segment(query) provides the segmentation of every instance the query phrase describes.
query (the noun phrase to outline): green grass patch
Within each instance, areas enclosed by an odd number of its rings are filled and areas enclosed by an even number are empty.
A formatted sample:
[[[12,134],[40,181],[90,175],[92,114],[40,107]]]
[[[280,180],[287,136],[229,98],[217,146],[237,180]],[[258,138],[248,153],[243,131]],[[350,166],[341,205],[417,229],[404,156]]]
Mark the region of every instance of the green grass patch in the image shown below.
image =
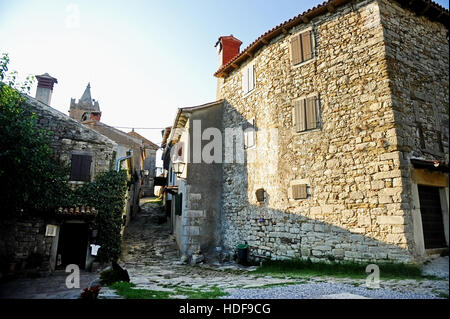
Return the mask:
[[[135,289],[136,285],[132,283],[126,282],[116,282],[109,287],[114,289],[118,295],[122,296],[126,299],[168,299],[172,292],[162,291],[149,290],[145,289]]]
[[[163,285],[167,288],[173,288],[173,291],[162,291],[143,289],[135,289],[136,285],[132,283],[124,282],[117,282],[109,286],[114,289],[118,295],[122,296],[126,299],[168,299],[172,298],[177,295],[181,295],[185,296],[189,299],[215,299],[229,294],[221,289],[215,286],[204,288],[194,289],[194,288],[175,286],[177,285]]]
[[[437,296],[441,298],[448,299],[449,299],[449,294],[445,292],[437,292]]]
[[[263,262],[262,266],[252,273],[257,274],[262,274],[274,276],[281,276],[293,278],[307,278],[321,276],[327,276],[353,278],[358,279],[367,278],[368,275],[365,270],[368,263],[342,262],[313,262],[310,260],[293,259],[289,260],[268,260]],[[435,279],[427,275],[427,277],[423,276],[419,266],[408,264],[384,263],[377,263],[380,270],[380,279]]]

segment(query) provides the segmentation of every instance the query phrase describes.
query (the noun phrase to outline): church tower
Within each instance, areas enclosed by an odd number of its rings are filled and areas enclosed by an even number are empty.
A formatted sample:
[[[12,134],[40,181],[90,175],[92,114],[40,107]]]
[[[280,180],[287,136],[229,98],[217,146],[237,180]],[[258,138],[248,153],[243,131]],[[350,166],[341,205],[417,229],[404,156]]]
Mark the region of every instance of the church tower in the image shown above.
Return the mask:
[[[100,122],[101,114],[100,110],[98,101],[97,101],[91,97],[90,84],[89,82],[82,96],[78,101],[78,103],[75,102],[75,98],[71,98],[70,108],[69,113],[70,117],[80,122],[92,119]]]

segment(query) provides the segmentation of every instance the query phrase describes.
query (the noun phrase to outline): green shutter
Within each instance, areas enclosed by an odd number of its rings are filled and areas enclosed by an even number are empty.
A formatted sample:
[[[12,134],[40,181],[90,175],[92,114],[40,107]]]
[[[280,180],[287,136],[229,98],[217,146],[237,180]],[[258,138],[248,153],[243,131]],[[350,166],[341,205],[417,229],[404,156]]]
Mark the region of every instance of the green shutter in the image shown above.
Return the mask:
[[[175,215],[180,216],[182,215],[182,193],[175,195]]]

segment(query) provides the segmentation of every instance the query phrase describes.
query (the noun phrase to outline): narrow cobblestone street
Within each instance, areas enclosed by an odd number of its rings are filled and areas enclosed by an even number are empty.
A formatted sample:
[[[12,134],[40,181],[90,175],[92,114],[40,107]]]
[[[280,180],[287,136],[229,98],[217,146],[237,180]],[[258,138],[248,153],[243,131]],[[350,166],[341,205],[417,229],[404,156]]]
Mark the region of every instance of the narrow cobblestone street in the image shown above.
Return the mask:
[[[69,289],[66,285],[66,279],[69,274],[64,271],[56,271],[55,273],[47,277],[35,278],[23,278],[10,281],[0,284],[0,299],[76,299],[80,296],[82,289],[88,287],[98,276],[98,274],[89,272],[81,271],[80,274],[80,288],[75,288]]]
[[[142,289],[171,293],[171,298],[188,298],[189,296],[177,292],[177,288],[199,290],[219,289],[229,294],[221,298],[251,299],[256,298],[267,298],[308,299],[312,298],[345,299],[380,298],[396,299],[411,298],[417,299],[430,298],[448,298],[448,257],[440,258],[426,265],[424,273],[433,275],[438,274],[442,276],[441,280],[424,279],[420,280],[381,280],[379,289],[366,289],[364,279],[357,279],[326,277],[300,278],[277,278],[251,273],[256,267],[243,267],[232,262],[222,264],[206,260],[204,263],[194,265],[182,264],[174,238],[169,233],[169,224],[163,220],[164,213],[157,204],[142,204],[142,210],[130,224],[124,235],[122,256],[120,263],[129,273],[131,282],[136,285],[135,289]],[[27,299],[78,299],[82,289],[98,281],[99,273],[81,272],[79,289],[68,289],[65,284],[67,273],[59,271],[48,277],[18,279],[0,284],[0,298]],[[99,298],[110,299],[118,299],[123,298],[109,287],[102,287]]]

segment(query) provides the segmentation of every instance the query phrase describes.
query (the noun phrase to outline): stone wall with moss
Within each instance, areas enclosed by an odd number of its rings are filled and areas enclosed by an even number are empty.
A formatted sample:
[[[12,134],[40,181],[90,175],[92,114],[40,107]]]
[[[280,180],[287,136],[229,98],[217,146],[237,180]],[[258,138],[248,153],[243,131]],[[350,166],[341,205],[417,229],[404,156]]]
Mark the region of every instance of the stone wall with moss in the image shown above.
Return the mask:
[[[390,66],[386,55],[385,32],[381,19],[388,5],[377,1],[363,1],[356,4],[349,4],[297,26],[272,40],[247,61],[223,80],[219,79],[218,96],[227,100],[224,115],[224,127],[234,127],[254,118],[257,132],[256,147],[246,150],[247,164],[224,164],[222,233],[224,246],[233,250],[239,242],[248,241],[252,256],[276,258],[308,257],[314,259],[324,259],[362,261],[411,261],[415,255],[405,216],[407,196],[403,192],[401,165],[407,162],[400,154],[402,144],[397,132],[396,111],[390,85]],[[312,94],[320,97],[321,124],[320,129],[299,133],[294,129],[292,116],[293,100]],[[299,66],[293,66],[290,59],[290,36],[311,27],[314,33],[315,47],[313,59]],[[255,63],[256,85],[255,90],[243,97],[241,85],[242,69],[248,63]],[[298,183],[307,184],[308,198],[300,200],[293,200],[291,186]],[[255,193],[258,188],[264,188],[267,197],[262,205],[257,203]]]

